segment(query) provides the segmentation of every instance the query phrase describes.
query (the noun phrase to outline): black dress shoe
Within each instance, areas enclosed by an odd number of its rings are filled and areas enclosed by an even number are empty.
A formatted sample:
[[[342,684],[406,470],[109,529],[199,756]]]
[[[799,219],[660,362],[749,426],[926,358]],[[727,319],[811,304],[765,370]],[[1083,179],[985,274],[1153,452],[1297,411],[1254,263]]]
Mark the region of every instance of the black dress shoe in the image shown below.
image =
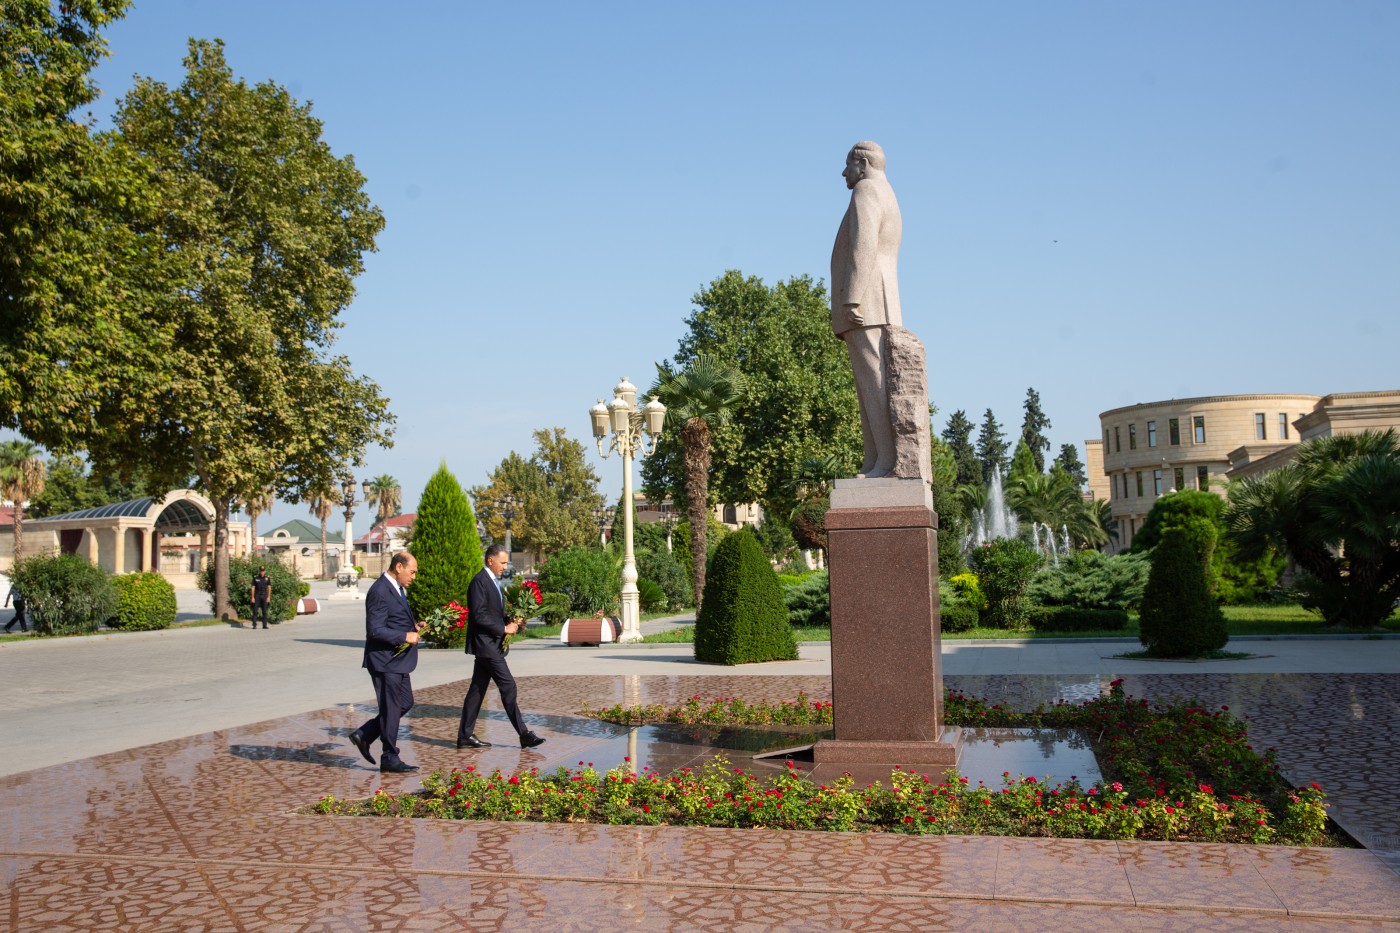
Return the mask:
[[[492,747],[492,743],[486,742],[479,739],[473,734],[462,740],[458,740],[456,744],[457,749],[476,749]]]
[[[356,731],[349,734],[348,739],[360,752],[365,759],[371,764],[375,764],[376,760],[370,752],[369,745],[362,734]]]
[[[380,767],[381,772],[392,773],[407,773],[419,770],[417,766],[407,764],[401,761],[391,762],[381,762]]]
[[[520,744],[522,748],[534,748],[543,744],[546,740],[532,733],[526,733],[520,737]]]

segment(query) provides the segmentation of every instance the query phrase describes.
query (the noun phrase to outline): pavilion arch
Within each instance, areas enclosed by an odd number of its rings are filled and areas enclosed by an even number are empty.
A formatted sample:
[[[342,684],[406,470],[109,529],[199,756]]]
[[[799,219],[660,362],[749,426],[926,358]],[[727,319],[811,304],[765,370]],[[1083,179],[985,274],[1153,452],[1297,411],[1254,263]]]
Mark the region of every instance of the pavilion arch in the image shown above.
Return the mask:
[[[49,535],[49,547],[64,553],[80,554],[109,572],[159,571],[178,588],[193,588],[198,570],[206,564],[211,551],[215,514],[212,502],[192,489],[179,489],[159,498],[145,497],[25,522],[26,534]],[[249,528],[247,522],[229,521],[229,549],[232,556],[250,553]]]

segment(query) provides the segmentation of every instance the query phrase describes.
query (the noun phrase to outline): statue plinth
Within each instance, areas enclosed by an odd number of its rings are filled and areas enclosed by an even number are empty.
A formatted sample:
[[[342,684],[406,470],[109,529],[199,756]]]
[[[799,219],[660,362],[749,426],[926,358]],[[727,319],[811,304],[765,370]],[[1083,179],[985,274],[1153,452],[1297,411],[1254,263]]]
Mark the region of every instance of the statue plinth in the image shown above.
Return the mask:
[[[838,479],[826,517],[830,578],[832,630],[832,688],[835,711],[834,738],[818,742],[812,752],[816,763],[955,767],[958,762],[960,730],[944,728],[937,560],[937,521],[928,484],[920,479]]]

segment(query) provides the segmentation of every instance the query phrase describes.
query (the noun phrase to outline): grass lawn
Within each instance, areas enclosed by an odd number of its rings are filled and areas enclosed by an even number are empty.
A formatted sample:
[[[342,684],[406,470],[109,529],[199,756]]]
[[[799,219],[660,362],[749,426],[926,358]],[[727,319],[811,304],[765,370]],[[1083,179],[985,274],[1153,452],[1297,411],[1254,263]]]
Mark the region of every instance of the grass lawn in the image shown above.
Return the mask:
[[[1298,606],[1222,606],[1231,636],[1248,635],[1296,635],[1349,633],[1356,634],[1377,634],[1374,630],[1341,630],[1329,628],[1314,614]],[[1132,613],[1127,629],[1074,632],[1015,632],[1010,630],[979,627],[956,633],[942,632],[943,640],[1000,639],[1114,638],[1138,638],[1138,614]],[[693,625],[645,636],[643,642],[656,643],[693,642]],[[794,633],[798,641],[830,641],[830,630],[822,627],[794,628]],[[1396,612],[1382,625],[1381,632],[1400,633],[1400,612]]]

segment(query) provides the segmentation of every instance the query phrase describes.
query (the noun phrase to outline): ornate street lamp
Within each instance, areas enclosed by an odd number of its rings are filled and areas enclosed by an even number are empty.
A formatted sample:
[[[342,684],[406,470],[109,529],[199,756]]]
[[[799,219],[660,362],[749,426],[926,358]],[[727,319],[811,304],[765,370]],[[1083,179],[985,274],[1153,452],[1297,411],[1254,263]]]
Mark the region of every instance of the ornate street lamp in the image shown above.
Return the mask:
[[[613,519],[616,511],[613,507],[601,506],[594,506],[591,511],[595,521],[599,527],[600,537],[600,546],[606,547],[607,541],[606,533],[608,528],[612,525]]]
[[[343,552],[348,554],[348,566],[354,566],[353,541],[353,527],[352,522],[354,505],[360,504],[356,499],[356,483],[352,475],[347,473],[344,477],[342,483],[342,497],[345,508],[345,526]],[[360,485],[364,500],[368,500],[372,489],[370,481],[366,479]],[[347,565],[342,565],[341,569],[345,570]]]
[[[615,451],[621,455],[623,464],[624,563],[622,573],[621,611],[623,630],[619,640],[624,642],[640,640],[640,609],[636,567],[633,546],[634,510],[632,479],[632,459],[635,453],[645,457],[654,453],[657,439],[662,429],[666,410],[665,406],[655,397],[639,410],[635,403],[637,391],[625,375],[614,389],[614,400],[605,404],[601,399],[589,411],[599,455],[606,459]],[[604,446],[610,429],[612,440]],[[644,433],[651,443],[645,444]]]
[[[506,575],[510,577],[511,573],[509,562],[512,551],[511,524],[514,517],[518,514],[516,509],[523,503],[520,498],[512,494],[508,494],[497,500],[494,504],[497,511],[503,519],[505,527],[505,544],[508,560]]]

